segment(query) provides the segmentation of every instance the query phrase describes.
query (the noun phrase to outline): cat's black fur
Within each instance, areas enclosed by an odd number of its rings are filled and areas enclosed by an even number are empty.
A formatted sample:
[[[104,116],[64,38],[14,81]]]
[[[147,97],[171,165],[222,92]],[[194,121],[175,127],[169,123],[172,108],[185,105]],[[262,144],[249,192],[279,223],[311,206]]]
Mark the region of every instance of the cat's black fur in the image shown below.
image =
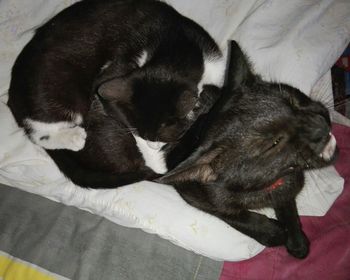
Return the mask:
[[[205,58],[217,59],[221,57],[221,53],[217,45],[207,32],[193,21],[181,15],[165,3],[152,0],[84,0],[76,3],[61,12],[38,29],[32,39],[24,48],[13,66],[8,104],[18,124],[24,128],[31,139],[34,133],[39,134],[34,142],[44,147],[63,173],[77,185],[94,188],[111,188],[141,180],[154,178],[158,175],[145,165],[145,161],[137,147],[132,133],[147,140],[165,142],[177,141],[198,116],[208,108],[200,107],[202,93],[198,92],[198,84],[203,76]],[[81,139],[85,145],[74,145],[74,149],[66,146],[54,147],[44,145],[54,137],[44,131],[41,134],[28,124],[27,118],[50,124],[64,121],[69,127],[61,133],[65,137],[70,129],[82,128],[87,134],[87,138]],[[82,115],[82,123],[75,123],[76,114]],[[80,131],[73,138],[82,136]],[[141,59],[146,50],[147,55]]]
[[[199,95],[197,86],[204,72],[204,57],[218,58],[222,54],[214,41],[205,30],[191,20],[181,15],[165,3],[153,0],[85,0],[77,3],[64,10],[37,30],[34,37],[25,47],[14,64],[9,92],[8,104],[20,126],[24,127],[28,135],[33,139],[33,128],[28,123],[27,119],[48,123],[64,121],[70,122],[74,125],[84,125],[96,89],[107,81],[119,78],[118,85],[112,85],[115,90],[104,90],[103,98],[113,102],[116,97],[120,101],[125,96],[120,105],[129,118],[132,126],[138,127],[140,136],[149,140],[169,142],[182,135],[188,109],[195,104],[194,100]],[[160,99],[158,109],[145,98],[139,106],[143,108],[141,116],[130,116],[127,99],[133,94],[124,94],[125,91],[130,91],[135,95],[141,95],[146,91],[150,94],[172,91],[174,95],[186,94],[188,98],[173,114],[166,115]],[[50,140],[50,135],[42,134],[33,141],[45,148],[45,141]],[[82,115],[83,123],[75,121],[77,114]],[[138,63],[145,51],[148,53],[143,62]]]
[[[323,167],[332,163],[336,155],[335,144],[328,151],[331,136],[330,132],[331,126],[328,110],[320,103],[313,101],[298,90],[286,85],[265,82],[252,73],[245,57],[236,43],[232,41],[230,65],[228,70],[227,81],[223,94],[208,115],[202,116],[182,139],[182,142],[169,154],[168,163],[175,166],[179,160],[178,153],[191,155],[175,169],[156,181],[173,185],[183,198],[191,205],[216,216],[235,228],[267,246],[285,245],[290,254],[298,258],[303,258],[308,254],[309,242],[301,228],[294,198],[304,186],[304,170]],[[274,207],[277,220],[249,211],[264,207]],[[320,154],[328,156],[321,159]]]
[[[74,183],[82,187],[89,188],[114,188],[143,180],[151,180],[161,176],[146,165],[144,159],[136,145],[135,139],[132,134],[134,131],[124,122],[128,122],[128,116],[124,115],[123,107],[117,115],[110,116],[105,113],[105,108],[111,106],[116,106],[114,103],[111,105],[106,101],[102,101],[96,97],[93,101],[86,118],[86,125],[84,126],[87,132],[87,137],[85,147],[79,151],[72,151],[64,149],[47,150],[47,152],[55,162],[61,171]],[[146,92],[141,96],[137,95],[129,105],[130,114],[134,114],[138,113],[137,104],[147,97],[149,109],[157,110],[159,100],[163,101],[161,104],[163,110],[167,110],[167,117],[173,115],[177,105],[182,103],[181,100],[177,100],[178,95],[170,91],[165,93],[151,94],[150,95]],[[197,99],[198,105],[193,111],[193,116],[196,120],[200,115],[207,113],[217,99],[220,95],[219,89],[214,86],[204,86],[201,96]],[[176,141],[167,145],[175,145]],[[104,90],[100,88],[100,93]],[[181,98],[185,97],[181,94]],[[145,119],[147,122],[147,115]]]
[[[87,133],[86,143],[83,149],[78,151],[72,151],[65,149],[46,150],[64,175],[77,185],[87,188],[115,188],[119,186],[126,185],[138,181],[156,178],[157,174],[150,168],[146,166],[143,157],[138,149],[134,138],[130,129],[124,125],[122,121],[111,117],[106,114],[100,100],[95,98],[86,117],[85,126]]]

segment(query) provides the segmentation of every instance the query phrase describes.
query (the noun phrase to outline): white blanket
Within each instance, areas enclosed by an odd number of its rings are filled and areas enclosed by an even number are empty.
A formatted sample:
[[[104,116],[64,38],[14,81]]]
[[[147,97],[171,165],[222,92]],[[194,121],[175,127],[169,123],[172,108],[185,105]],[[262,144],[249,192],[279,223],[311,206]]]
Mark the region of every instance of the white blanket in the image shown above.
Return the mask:
[[[33,34],[33,30],[62,9],[76,1],[50,0],[1,0],[0,5],[0,91],[1,98],[0,109],[0,182],[96,213],[125,226],[141,228],[148,232],[155,233],[179,245],[209,257],[220,260],[240,260],[250,258],[262,250],[263,246],[235,230],[219,220],[187,205],[171,187],[148,182],[142,182],[114,190],[85,190],[74,185],[61,174],[51,160],[41,148],[32,144],[17,126],[10,111],[5,104],[10,77],[10,70],[17,55]],[[256,71],[265,79],[289,83],[309,94],[316,83],[329,69],[349,41],[350,35],[350,2],[346,0],[295,0],[291,1],[269,0],[173,0],[168,2],[172,4],[181,12],[199,22],[211,33],[221,46],[225,48],[227,39],[234,38],[238,40],[252,60]],[[298,207],[301,215],[324,215],[342,190],[343,181],[332,167],[308,174],[305,189],[298,197]],[[323,79],[328,87],[318,86],[316,95],[331,101],[329,73]],[[266,209],[270,216],[273,211]]]

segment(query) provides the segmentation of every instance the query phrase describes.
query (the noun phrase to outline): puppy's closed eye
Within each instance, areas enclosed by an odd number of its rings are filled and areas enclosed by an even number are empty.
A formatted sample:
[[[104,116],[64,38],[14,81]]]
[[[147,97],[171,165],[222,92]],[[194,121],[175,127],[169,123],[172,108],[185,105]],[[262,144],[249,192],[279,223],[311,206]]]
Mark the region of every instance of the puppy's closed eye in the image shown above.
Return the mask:
[[[273,149],[280,145],[283,142],[284,138],[283,136],[278,136],[272,140],[272,144],[270,145],[269,150]]]

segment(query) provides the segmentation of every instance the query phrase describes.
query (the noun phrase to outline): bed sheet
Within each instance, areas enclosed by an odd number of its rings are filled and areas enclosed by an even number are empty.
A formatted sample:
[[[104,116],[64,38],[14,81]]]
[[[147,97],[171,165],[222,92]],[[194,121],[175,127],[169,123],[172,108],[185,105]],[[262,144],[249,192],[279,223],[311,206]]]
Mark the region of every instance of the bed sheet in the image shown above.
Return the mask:
[[[69,279],[80,280],[179,280],[187,279],[204,280],[219,279],[223,263],[214,261],[184,249],[154,235],[148,234],[138,229],[131,229],[117,225],[99,216],[91,214],[76,208],[57,203],[43,197],[0,184],[0,279],[15,280],[65,280]]]
[[[114,190],[84,190],[74,185],[61,174],[51,160],[41,148],[32,144],[17,126],[6,104],[10,70],[17,55],[32,35],[34,30],[59,11],[75,1],[50,0],[32,0],[24,2],[20,0],[1,0],[0,5],[0,32],[2,39],[0,43],[0,88],[1,92],[0,117],[0,182],[70,205],[101,215],[119,224],[131,227],[138,227],[148,232],[155,233],[185,248],[215,259],[236,261],[250,258],[260,252],[263,248],[260,244],[235,230],[219,220],[187,205],[179,196],[172,187],[146,182],[142,182]],[[350,5],[348,1],[332,0],[324,1],[314,0],[303,1],[299,0],[284,2],[273,0],[242,1],[214,0],[173,0],[168,2],[172,4],[181,12],[191,17],[207,28],[224,50],[228,38],[237,39],[250,57],[256,72],[262,75],[264,79],[290,83],[310,94],[312,88],[335,60],[349,40],[350,28],[349,17],[344,16],[350,13]],[[298,198],[298,208],[302,215],[324,215],[337,197],[342,192],[343,180],[332,166],[307,176],[306,187]],[[298,79],[285,79],[297,74]],[[272,215],[271,209],[265,209],[266,213]],[[317,93],[327,93],[329,99],[329,92],[321,91]]]

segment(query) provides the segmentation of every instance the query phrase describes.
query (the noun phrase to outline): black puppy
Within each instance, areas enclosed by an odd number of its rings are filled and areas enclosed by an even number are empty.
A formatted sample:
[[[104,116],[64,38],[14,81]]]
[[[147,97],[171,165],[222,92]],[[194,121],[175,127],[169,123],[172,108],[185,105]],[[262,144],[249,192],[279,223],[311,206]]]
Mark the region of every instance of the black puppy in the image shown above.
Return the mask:
[[[183,198],[191,205],[217,217],[266,246],[274,246],[285,245],[289,253],[298,258],[306,258],[309,248],[309,241],[301,229],[295,199],[304,184],[304,170],[323,167],[332,163],[336,154],[336,141],[330,131],[331,127],[328,111],[323,105],[310,99],[298,90],[289,86],[265,82],[251,72],[247,60],[237,44],[232,41],[230,63],[228,71],[226,87],[222,95],[209,114],[202,116],[182,139],[178,146],[168,154],[168,164],[175,166],[182,156],[191,155],[172,171],[158,180],[159,182],[173,185]],[[249,210],[263,207],[273,207],[276,213],[277,221]]]

